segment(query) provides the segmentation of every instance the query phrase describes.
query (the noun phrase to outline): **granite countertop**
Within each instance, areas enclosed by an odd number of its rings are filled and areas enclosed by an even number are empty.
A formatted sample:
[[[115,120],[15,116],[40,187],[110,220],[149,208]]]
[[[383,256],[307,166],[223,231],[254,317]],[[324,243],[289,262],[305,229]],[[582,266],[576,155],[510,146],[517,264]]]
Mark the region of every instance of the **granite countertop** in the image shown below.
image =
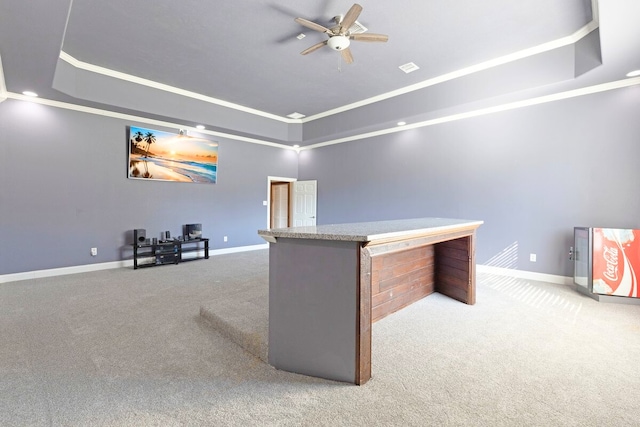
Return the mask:
[[[332,224],[313,226],[306,226],[261,230],[257,233],[269,242],[275,242],[277,237],[286,238],[311,239],[366,242],[384,239],[400,238],[413,235],[441,232],[464,227],[478,228],[484,221],[442,218],[415,218],[417,219],[396,220],[339,224]]]

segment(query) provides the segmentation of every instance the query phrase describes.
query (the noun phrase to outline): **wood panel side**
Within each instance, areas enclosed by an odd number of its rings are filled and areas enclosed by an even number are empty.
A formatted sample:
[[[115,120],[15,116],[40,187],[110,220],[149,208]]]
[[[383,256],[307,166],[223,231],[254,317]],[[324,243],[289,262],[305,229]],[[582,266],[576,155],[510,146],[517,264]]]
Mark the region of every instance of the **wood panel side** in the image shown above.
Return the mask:
[[[475,303],[475,249],[474,234],[453,240],[439,243],[435,245],[435,291],[471,305]]]
[[[372,276],[371,315],[372,323],[434,292],[434,256],[435,252],[432,244],[389,253],[382,253],[372,257]]]
[[[372,291],[373,261],[369,251],[366,247],[360,247],[360,252],[358,269],[359,271],[357,287],[358,301],[358,307],[356,331],[356,373],[354,381],[355,385],[361,385],[366,383],[371,377],[371,355],[372,337],[371,324],[372,326],[371,307]]]
[[[432,283],[424,286],[412,287],[406,292],[392,298],[387,299],[382,303],[372,308],[372,321],[375,322],[433,293],[434,291],[434,284]]]

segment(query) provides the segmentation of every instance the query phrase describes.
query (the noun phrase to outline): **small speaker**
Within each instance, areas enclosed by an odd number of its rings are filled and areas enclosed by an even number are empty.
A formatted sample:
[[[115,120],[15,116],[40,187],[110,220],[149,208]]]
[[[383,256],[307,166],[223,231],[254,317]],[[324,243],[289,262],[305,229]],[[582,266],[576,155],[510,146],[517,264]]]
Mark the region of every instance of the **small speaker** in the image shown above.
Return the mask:
[[[134,229],[134,240],[137,244],[141,244],[145,243],[146,237],[146,230],[144,229]]]
[[[185,225],[185,238],[187,235],[189,239],[197,239],[201,238],[202,232],[202,225],[200,224],[189,224]]]

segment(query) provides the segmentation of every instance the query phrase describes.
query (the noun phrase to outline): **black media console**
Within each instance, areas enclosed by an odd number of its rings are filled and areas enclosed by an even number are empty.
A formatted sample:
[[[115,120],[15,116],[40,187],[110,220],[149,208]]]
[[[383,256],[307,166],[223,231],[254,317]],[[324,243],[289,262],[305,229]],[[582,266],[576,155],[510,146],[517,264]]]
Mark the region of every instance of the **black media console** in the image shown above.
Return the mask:
[[[209,259],[209,238],[195,238],[197,239],[159,241],[155,243],[133,243],[133,253],[134,269],[167,264],[177,264],[182,262],[200,259]],[[193,252],[197,252],[201,249],[199,244],[203,244],[204,253],[204,257],[199,256],[183,258],[183,254]]]

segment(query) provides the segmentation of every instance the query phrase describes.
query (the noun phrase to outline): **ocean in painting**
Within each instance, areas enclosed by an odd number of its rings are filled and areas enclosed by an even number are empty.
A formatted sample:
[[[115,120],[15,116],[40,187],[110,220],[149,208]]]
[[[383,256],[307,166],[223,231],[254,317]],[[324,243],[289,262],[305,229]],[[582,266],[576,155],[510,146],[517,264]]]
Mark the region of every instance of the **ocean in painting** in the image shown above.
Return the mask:
[[[136,178],[144,178],[185,182],[208,183],[215,183],[217,178],[217,165],[213,164],[200,163],[189,161],[183,161],[151,157],[143,157],[135,158],[132,156],[130,163],[130,176]]]
[[[131,126],[129,134],[129,177],[139,179],[202,183],[217,183],[218,143],[199,137],[188,136],[183,134],[178,135],[160,131]]]

